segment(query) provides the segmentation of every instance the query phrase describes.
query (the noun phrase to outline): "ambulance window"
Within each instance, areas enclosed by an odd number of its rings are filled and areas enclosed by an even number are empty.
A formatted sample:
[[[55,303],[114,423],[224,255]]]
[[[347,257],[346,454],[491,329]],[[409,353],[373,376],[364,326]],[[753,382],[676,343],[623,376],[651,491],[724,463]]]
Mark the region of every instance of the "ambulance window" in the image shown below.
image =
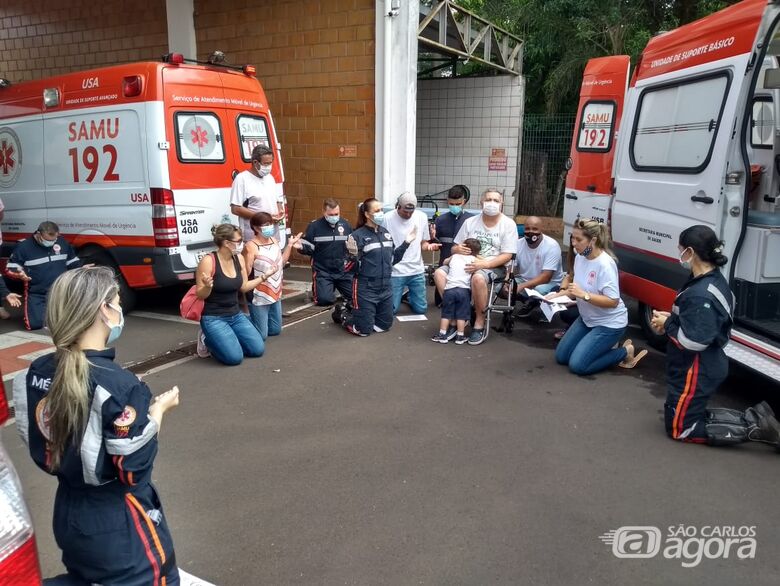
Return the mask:
[[[240,115],[237,119],[238,134],[240,143],[242,160],[246,162],[250,162],[252,150],[259,145],[270,146],[268,127],[266,120],[260,116]]]
[[[577,152],[607,152],[611,149],[614,132],[614,123],[616,104],[612,101],[590,101],[583,106],[579,129]]]
[[[219,118],[214,114],[209,113],[177,112],[175,116],[177,139],[177,151],[179,159],[183,162],[196,162],[217,163],[224,162],[225,158]]]
[[[714,145],[731,79],[729,74],[725,72],[679,83],[667,84],[647,89],[641,94],[631,140],[630,155],[632,167],[638,171],[674,171],[682,173],[699,173],[708,165]]]
[[[773,147],[774,127],[772,98],[769,96],[760,96],[755,98],[752,105],[751,124],[751,147],[758,148],[768,149]]]

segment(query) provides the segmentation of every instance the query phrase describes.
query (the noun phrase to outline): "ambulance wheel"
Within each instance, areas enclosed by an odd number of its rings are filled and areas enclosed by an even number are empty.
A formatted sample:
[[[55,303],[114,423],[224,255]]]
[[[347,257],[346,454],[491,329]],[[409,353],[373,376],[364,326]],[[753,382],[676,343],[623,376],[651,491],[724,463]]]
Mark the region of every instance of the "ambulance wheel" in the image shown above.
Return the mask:
[[[109,267],[114,270],[116,276],[119,284],[119,291],[120,301],[124,312],[128,313],[134,309],[137,301],[137,292],[130,287],[116,264],[106,251],[98,249],[87,249],[85,250],[80,250],[78,254],[84,264],[92,264]]]
[[[653,308],[641,302],[638,304],[639,318],[640,326],[649,345],[660,351],[666,351],[667,336],[657,334],[652,328],[651,324]]]

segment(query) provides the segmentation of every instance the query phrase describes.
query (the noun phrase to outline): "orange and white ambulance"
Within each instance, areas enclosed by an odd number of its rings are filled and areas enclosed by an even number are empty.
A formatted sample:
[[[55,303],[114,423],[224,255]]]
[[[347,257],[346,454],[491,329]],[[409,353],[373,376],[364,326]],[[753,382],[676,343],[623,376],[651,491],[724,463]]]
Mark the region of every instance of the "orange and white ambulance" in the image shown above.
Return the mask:
[[[565,192],[564,222],[567,236],[577,217],[592,217],[609,224],[619,262],[622,292],[639,300],[642,326],[649,338],[655,336],[649,326],[652,308],[669,310],[677,290],[684,282],[688,273],[679,265],[677,245],[680,232],[692,224],[710,225],[724,242],[730,262],[723,269],[737,300],[734,330],[725,352],[735,360],[780,382],[780,3],[764,0],[746,0],[703,19],[652,38],[629,77],[629,57],[614,56],[591,60],[585,70]]]
[[[0,81],[0,197],[4,204],[2,257],[7,257],[17,242],[30,236],[42,220],[55,221],[83,260],[116,267],[122,278],[122,297],[126,308],[133,305],[135,289],[158,287],[192,279],[199,259],[213,249],[211,225],[237,221],[230,211],[230,189],[234,175],[249,167],[252,148],[263,143],[276,151],[272,173],[278,185],[277,201],[284,207],[284,177],[280,150],[267,100],[252,66],[235,67],[189,62],[179,54],[169,54],[161,61],[125,64],[17,84]]]

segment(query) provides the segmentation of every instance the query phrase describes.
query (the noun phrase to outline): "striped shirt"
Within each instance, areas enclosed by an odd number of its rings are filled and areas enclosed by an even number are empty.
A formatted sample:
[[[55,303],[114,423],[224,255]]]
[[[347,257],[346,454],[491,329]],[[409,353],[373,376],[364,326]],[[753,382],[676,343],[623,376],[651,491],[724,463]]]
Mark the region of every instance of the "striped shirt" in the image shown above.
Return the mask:
[[[253,292],[253,299],[252,303],[255,305],[269,305],[275,303],[281,298],[282,294],[283,271],[282,270],[282,252],[276,240],[272,240],[270,244],[262,244],[253,239],[250,243],[256,250],[253,265],[255,278],[267,272],[275,265],[279,269],[269,278],[258,285]]]

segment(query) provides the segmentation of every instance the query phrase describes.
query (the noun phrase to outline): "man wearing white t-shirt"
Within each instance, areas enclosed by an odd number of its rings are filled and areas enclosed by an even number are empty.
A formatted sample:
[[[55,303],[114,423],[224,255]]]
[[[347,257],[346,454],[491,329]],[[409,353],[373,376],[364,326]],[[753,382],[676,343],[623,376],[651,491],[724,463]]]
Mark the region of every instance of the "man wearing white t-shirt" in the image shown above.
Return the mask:
[[[540,302],[535,298],[529,298],[524,292],[525,288],[535,290],[542,295],[558,290],[564,275],[562,265],[562,258],[560,246],[556,240],[542,232],[542,220],[535,216],[529,216],[524,222],[524,238],[520,238],[517,245],[516,270],[515,280],[518,288],[518,298],[524,302],[517,308],[517,315],[526,318]]]
[[[471,283],[472,299],[477,313],[468,342],[472,345],[481,344],[485,339],[484,325],[485,321],[485,309],[488,303],[488,282],[492,279],[501,279],[505,274],[505,267],[517,250],[517,228],[513,220],[501,213],[503,202],[503,195],[495,189],[487,189],[481,197],[482,213],[466,220],[454,239],[453,254],[469,254],[461,245],[467,238],[475,238],[481,243],[480,256],[466,268],[472,274]],[[433,275],[440,294],[444,289],[447,278],[447,267],[440,267]]]
[[[425,314],[427,310],[427,296],[425,274],[425,268],[421,254],[422,250],[437,250],[442,245],[429,243],[430,237],[428,218],[424,212],[416,209],[417,200],[415,195],[407,192],[400,196],[397,202],[395,210],[386,214],[383,226],[389,231],[396,247],[401,245],[413,227],[416,228],[416,238],[409,246],[401,261],[392,266],[391,282],[393,293],[393,314],[398,313],[404,289],[408,288],[409,293],[408,298],[413,314]]]
[[[283,247],[284,243],[280,238],[278,222],[284,219],[284,212],[278,204],[281,186],[276,181],[271,173],[274,159],[273,151],[265,145],[257,145],[252,152],[251,168],[238,174],[234,179],[231,190],[231,212],[238,217],[244,240],[248,242],[253,238],[254,234],[250,227],[250,221],[253,215],[259,212],[265,212],[272,216],[276,229],[274,237]]]

